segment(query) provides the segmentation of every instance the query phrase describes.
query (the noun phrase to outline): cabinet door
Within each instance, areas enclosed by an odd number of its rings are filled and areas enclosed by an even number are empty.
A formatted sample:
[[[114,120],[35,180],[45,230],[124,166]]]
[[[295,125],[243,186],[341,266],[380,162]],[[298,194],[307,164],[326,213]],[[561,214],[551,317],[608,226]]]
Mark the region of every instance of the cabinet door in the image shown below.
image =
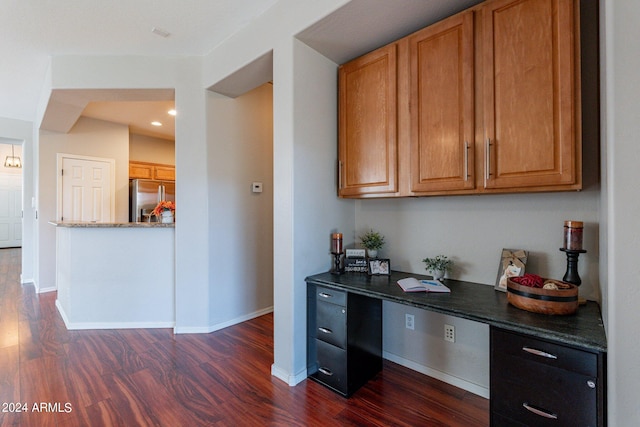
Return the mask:
[[[129,179],[153,179],[153,168],[150,164],[145,164],[130,162],[129,167]]]
[[[453,17],[424,29],[409,37],[411,80],[410,98],[411,108],[411,192],[421,192],[469,189],[475,187],[473,154],[474,132],[474,64],[473,12],[467,12]]]
[[[397,191],[397,137],[396,133],[397,111],[397,78],[396,45],[391,44],[341,66],[339,70],[339,195],[345,197],[385,193],[393,193]]]
[[[484,75],[485,161],[484,182],[486,188],[519,188],[578,184],[577,165],[580,160],[580,144],[576,144],[577,117],[575,56],[574,37],[574,0],[495,0],[483,7],[483,70]]]
[[[175,181],[175,167],[171,166],[163,166],[157,165],[159,166],[154,166],[154,179],[159,180],[171,181]]]

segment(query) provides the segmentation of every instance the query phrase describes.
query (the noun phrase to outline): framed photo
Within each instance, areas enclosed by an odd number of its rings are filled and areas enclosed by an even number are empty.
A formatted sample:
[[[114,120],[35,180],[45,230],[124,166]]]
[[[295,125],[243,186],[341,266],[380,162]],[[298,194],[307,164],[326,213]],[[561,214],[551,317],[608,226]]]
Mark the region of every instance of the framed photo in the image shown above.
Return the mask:
[[[390,264],[390,259],[381,259],[375,258],[368,260],[368,273],[371,275],[391,275]]]
[[[528,256],[528,252],[521,249],[502,249],[501,256],[499,264],[497,277],[495,285],[495,289],[501,291],[506,292],[507,288],[507,278],[512,277],[521,276],[525,274],[525,269]]]

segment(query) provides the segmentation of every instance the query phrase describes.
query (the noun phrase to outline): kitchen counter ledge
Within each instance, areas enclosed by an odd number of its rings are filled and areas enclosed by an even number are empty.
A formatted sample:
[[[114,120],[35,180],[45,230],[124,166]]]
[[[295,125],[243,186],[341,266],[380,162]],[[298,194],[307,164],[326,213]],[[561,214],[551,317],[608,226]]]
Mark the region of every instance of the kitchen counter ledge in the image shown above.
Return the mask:
[[[175,223],[141,222],[106,222],[102,223],[96,222],[78,222],[56,221],[49,221],[49,223],[57,227],[76,228],[175,228]]]

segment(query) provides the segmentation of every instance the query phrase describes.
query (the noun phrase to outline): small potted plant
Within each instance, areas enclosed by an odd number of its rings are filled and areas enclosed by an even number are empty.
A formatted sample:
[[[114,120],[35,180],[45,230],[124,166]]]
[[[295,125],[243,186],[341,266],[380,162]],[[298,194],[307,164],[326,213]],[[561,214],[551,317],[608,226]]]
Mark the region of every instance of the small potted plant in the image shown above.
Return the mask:
[[[175,207],[175,203],[171,201],[163,201],[165,200],[159,202],[157,206],[154,209],[151,214],[157,217],[161,223],[170,223],[174,222]]]
[[[446,256],[442,255],[439,255],[433,258],[426,258],[421,261],[425,263],[426,269],[436,280],[444,278],[445,274],[450,271],[453,265],[453,261]]]
[[[383,246],[385,242],[384,237],[379,233],[371,229],[371,230],[363,234],[360,238],[362,246],[367,249],[367,253],[369,257],[373,258],[377,257],[377,253]]]

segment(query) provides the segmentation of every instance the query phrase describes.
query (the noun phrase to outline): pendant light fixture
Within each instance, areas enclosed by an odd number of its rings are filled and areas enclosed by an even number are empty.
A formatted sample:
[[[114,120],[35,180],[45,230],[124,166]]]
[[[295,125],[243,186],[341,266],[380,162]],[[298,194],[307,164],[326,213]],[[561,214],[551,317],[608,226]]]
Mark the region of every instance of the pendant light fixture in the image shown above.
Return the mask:
[[[12,155],[10,156],[6,156],[4,167],[22,168],[22,164],[21,160],[19,156],[15,156],[14,150],[14,146],[15,145],[11,144],[12,151]]]

